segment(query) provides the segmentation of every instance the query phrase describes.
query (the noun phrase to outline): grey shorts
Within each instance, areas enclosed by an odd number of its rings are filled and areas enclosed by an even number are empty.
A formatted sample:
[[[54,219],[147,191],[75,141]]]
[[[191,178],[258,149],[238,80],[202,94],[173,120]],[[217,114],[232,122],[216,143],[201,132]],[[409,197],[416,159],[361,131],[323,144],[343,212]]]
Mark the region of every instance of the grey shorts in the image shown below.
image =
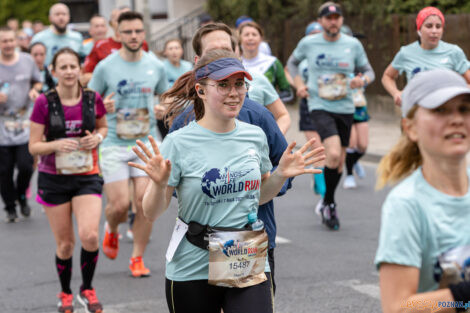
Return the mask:
[[[128,179],[134,177],[144,177],[148,175],[145,172],[139,169],[129,166],[127,162],[132,162],[144,165],[144,163],[132,150],[132,146],[106,146],[104,147],[100,146],[99,151],[99,163],[104,182],[105,184]]]

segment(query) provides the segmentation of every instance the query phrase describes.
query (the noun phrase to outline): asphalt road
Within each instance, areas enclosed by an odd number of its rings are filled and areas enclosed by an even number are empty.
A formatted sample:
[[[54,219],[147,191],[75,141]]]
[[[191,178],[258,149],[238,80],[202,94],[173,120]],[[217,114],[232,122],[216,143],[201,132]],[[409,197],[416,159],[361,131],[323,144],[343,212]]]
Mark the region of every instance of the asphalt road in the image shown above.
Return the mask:
[[[314,214],[314,207],[318,199],[310,189],[310,176],[306,175],[295,179],[293,189],[286,195],[275,200],[276,214],[278,226],[279,243],[275,251],[277,292],[275,299],[276,313],[336,312],[363,313],[380,312],[378,276],[373,263],[378,238],[380,219],[380,207],[388,191],[374,192],[375,176],[375,164],[364,164],[368,174],[365,180],[358,180],[359,186],[356,190],[344,190],[340,187],[337,193],[338,210],[342,229],[336,232],[328,231],[320,222],[319,217]],[[54,264],[55,243],[46,218],[38,204],[31,200],[33,215],[27,219],[22,218],[15,224],[0,223],[0,313],[27,312],[49,313],[56,312],[56,295],[60,288]],[[167,212],[155,223],[152,239],[144,259],[152,274],[150,278],[136,279],[129,276],[128,264],[132,245],[126,238],[122,239],[118,258],[112,262],[101,253],[93,285],[107,313],[142,312],[168,312],[164,290],[164,257],[176,216],[176,207],[174,201]],[[72,290],[77,293],[81,280],[79,265],[80,245],[78,241],[75,250]],[[76,312],[84,312],[76,302]],[[121,233],[125,233],[126,226],[123,225]]]

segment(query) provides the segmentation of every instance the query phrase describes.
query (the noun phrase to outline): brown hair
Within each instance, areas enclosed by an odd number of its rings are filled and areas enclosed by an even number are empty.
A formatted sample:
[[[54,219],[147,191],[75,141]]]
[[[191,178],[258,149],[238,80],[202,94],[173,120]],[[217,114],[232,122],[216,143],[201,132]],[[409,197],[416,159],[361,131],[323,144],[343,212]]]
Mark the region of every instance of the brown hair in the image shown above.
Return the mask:
[[[69,54],[73,55],[77,58],[77,62],[79,65],[80,68],[80,57],[77,52],[76,52],[70,48],[66,47],[63,48],[57,51],[53,57],[51,64],[53,70],[54,69],[55,71],[57,59],[61,54]]]
[[[417,169],[422,163],[422,157],[417,143],[411,140],[405,132],[403,131],[397,144],[392,148],[390,152],[381,159],[377,171],[378,177],[376,185],[376,189],[381,189],[388,184],[394,184],[409,175],[413,171]],[[414,106],[409,112],[406,118],[410,120],[414,118],[418,106]]]
[[[216,50],[211,50],[204,54],[199,60],[192,71],[190,71],[184,74],[177,79],[172,87],[162,95],[161,103],[169,103],[167,110],[165,112],[164,122],[169,126],[173,123],[174,119],[183,111],[188,101],[193,103],[193,109],[196,120],[200,120],[204,115],[204,104],[201,98],[197,94],[195,87],[196,81],[196,72],[197,70],[214,61],[223,58],[238,58],[234,52],[224,49],[214,49]],[[206,81],[203,79],[198,82]]]
[[[232,31],[226,24],[222,23],[210,23],[205,25],[204,25],[199,28],[198,29],[193,37],[192,43],[193,49],[197,56],[201,56],[202,52],[202,37],[214,31],[223,31],[227,33],[231,38],[232,36]],[[232,47],[233,51],[235,51],[235,47],[233,41],[232,43]]]
[[[178,38],[175,37],[175,38],[168,39],[165,43],[164,46],[163,51],[165,51],[167,47],[168,44],[172,42],[178,42],[182,48],[183,46],[183,45],[182,41]]]
[[[243,22],[238,31],[239,33],[240,38],[242,33],[242,32],[245,27],[251,27],[257,29],[257,30],[262,38],[264,37],[264,33],[263,30],[260,25],[253,21],[249,21],[247,22]]]

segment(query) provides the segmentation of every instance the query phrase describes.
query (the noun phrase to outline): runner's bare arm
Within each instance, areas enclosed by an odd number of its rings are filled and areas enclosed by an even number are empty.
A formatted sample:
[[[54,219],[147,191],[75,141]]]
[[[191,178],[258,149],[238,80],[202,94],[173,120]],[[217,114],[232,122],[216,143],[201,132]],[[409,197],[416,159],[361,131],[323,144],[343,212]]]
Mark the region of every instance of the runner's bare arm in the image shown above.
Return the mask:
[[[435,291],[423,293],[417,293],[419,281],[419,268],[387,263],[382,263],[380,267],[380,284],[382,307],[384,313],[407,313],[430,312],[438,312],[442,313],[455,312],[454,308],[437,308],[438,301],[455,301],[449,289],[442,289]],[[428,306],[431,309],[427,310]]]
[[[31,121],[30,125],[30,129],[29,152],[33,155],[48,155],[58,151],[63,152],[72,152],[78,148],[78,142],[70,139],[63,139],[50,141],[48,142],[43,140],[44,135],[45,125],[37,123]]]
[[[296,59],[292,54],[288,59],[287,63],[287,67],[291,76],[294,80],[294,85],[297,91],[297,96],[301,97],[302,98],[308,98],[309,96],[308,92],[308,88],[303,81],[300,75],[299,71],[298,66],[300,63],[300,61]]]
[[[289,114],[284,104],[281,100],[282,99],[278,98],[272,103],[266,106],[266,107],[273,115],[282,133],[285,134],[289,128],[291,123],[291,119]]]
[[[399,74],[398,70],[397,70],[390,65],[389,65],[384,72],[384,73],[382,77],[382,84],[389,94],[393,97],[395,105],[400,106],[401,106],[401,95],[402,91],[398,90],[397,86],[396,81],[399,75]]]

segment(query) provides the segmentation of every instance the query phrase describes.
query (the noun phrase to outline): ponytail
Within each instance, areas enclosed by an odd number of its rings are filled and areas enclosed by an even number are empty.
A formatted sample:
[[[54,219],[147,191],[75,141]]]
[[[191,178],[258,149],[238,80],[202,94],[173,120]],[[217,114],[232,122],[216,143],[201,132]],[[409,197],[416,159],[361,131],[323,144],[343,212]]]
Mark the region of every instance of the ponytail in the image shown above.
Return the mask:
[[[378,177],[376,185],[376,189],[381,189],[388,184],[394,184],[407,176],[412,172],[422,165],[422,157],[417,143],[412,141],[404,131],[402,134],[397,144],[393,147],[389,153],[382,158],[377,169]],[[407,118],[412,119],[416,111],[417,107],[416,105],[408,114]]]

